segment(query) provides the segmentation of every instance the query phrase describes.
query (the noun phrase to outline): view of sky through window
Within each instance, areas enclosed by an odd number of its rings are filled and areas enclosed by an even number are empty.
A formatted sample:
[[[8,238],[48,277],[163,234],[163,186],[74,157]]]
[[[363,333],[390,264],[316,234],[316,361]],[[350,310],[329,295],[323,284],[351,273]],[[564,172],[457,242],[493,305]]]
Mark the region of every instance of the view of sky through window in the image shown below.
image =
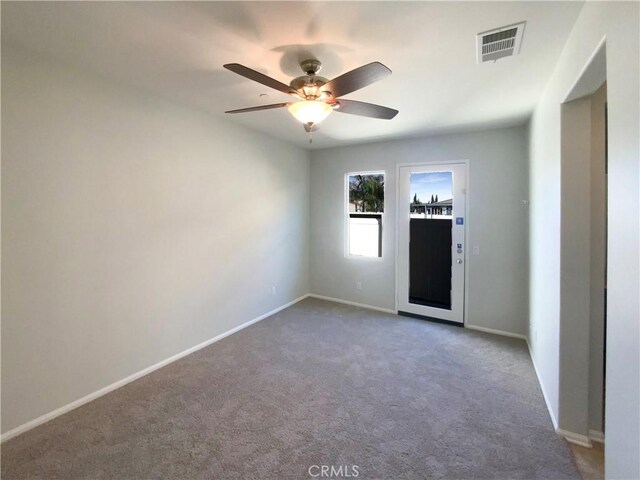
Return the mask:
[[[416,195],[420,203],[429,203],[432,196],[440,201],[452,199],[452,172],[426,172],[422,173],[412,173],[410,182],[411,200],[413,202]]]

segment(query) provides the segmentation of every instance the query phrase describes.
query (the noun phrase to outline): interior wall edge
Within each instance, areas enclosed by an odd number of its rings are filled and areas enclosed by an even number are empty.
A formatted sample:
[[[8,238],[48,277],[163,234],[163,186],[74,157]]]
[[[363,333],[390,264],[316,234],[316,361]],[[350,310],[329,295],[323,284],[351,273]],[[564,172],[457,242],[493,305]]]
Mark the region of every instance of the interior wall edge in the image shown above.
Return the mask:
[[[513,338],[515,338],[527,341],[527,336],[523,334],[517,333],[501,330],[483,327],[467,323],[465,323],[464,328],[477,331]]]
[[[537,380],[541,390],[549,416],[553,426],[554,430],[558,430],[558,422],[548,394],[546,390],[541,376],[540,371],[536,363],[529,340],[527,338],[527,346],[534,370],[536,374]]]
[[[277,142],[298,150],[309,159],[313,150],[296,144],[284,138],[270,135],[256,128],[233,121],[230,115],[222,113],[214,113],[210,111],[188,103],[180,101],[156,91],[144,88],[97,71],[86,69],[64,59],[51,56],[42,52],[33,50],[10,40],[2,39],[0,49],[9,53],[14,52],[46,63],[50,63],[69,70],[78,72],[81,76],[90,76],[100,82],[112,85],[117,88],[121,88],[158,101],[208,117],[214,121],[228,121],[235,129],[246,132],[268,141]]]
[[[343,304],[382,312],[387,313],[393,314],[397,314],[397,310],[380,307],[373,305],[355,302],[339,298],[326,296],[313,293],[309,293],[308,296],[314,298]]]

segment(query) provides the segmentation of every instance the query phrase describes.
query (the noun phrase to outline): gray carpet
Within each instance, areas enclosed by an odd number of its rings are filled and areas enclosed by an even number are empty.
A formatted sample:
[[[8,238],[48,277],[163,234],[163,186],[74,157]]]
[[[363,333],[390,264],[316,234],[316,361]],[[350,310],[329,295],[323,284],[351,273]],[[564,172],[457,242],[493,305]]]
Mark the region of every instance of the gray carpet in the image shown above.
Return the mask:
[[[280,313],[14,439],[2,445],[2,479],[88,479],[305,479],[312,465],[342,467],[338,472],[362,479],[579,479],[569,449],[553,430],[524,342],[308,298]]]

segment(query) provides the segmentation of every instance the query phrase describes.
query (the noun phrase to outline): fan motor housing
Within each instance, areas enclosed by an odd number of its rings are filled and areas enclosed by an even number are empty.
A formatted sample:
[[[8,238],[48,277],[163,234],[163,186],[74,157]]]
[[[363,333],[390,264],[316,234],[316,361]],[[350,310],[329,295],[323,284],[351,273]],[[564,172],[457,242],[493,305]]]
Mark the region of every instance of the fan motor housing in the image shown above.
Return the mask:
[[[322,69],[322,63],[316,59],[308,59],[300,62],[300,67],[306,75],[303,75],[295,78],[290,82],[290,86],[294,89],[304,94],[305,98],[308,100],[314,100],[323,97],[327,97],[327,93],[321,91],[320,87],[329,82],[329,80],[316,74]]]
[[[320,87],[328,82],[329,80],[323,77],[314,75],[304,75],[295,78],[290,82],[290,86],[296,90],[301,91],[304,86]]]

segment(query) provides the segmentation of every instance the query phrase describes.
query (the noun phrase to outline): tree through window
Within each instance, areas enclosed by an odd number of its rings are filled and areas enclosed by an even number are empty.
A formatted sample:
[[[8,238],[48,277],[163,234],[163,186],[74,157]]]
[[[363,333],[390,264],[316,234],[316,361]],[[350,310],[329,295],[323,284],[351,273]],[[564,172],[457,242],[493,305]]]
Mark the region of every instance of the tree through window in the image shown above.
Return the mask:
[[[384,173],[363,174],[348,174],[348,214],[349,218],[348,227],[349,245],[348,250],[349,254],[357,256],[382,257],[382,218],[384,210]]]

